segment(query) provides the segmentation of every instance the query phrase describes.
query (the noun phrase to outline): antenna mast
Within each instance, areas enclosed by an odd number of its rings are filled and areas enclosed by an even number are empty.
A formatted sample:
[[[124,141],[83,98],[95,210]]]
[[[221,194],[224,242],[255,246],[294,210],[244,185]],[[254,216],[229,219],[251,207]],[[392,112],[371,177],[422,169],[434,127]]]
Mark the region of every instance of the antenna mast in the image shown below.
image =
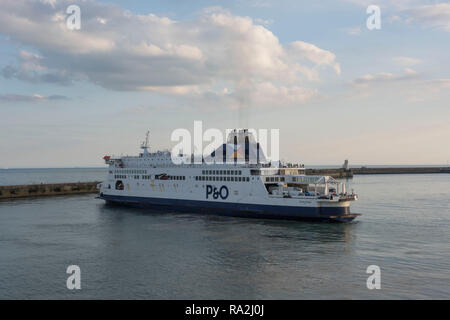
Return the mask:
[[[148,154],[149,144],[149,133],[151,132],[147,131],[146,134],[146,138],[144,142],[142,142],[141,147],[144,151],[144,154]]]

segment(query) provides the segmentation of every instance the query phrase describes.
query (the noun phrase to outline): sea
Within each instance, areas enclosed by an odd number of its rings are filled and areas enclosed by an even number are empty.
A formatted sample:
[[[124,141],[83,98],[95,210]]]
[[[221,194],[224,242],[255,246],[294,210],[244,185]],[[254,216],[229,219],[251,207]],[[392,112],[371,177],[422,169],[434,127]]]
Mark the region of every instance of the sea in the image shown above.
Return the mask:
[[[351,223],[321,223],[266,220],[226,217],[205,214],[169,212],[154,212],[150,210],[107,205],[92,194],[4,200],[0,202],[0,299],[450,299],[450,174],[387,175],[358,175],[347,181],[348,187],[358,193],[360,200],[352,204],[351,211],[363,214]],[[89,181],[102,181],[106,174],[106,168],[73,168],[69,169],[16,169],[0,170],[0,185]],[[79,266],[80,289],[68,289],[69,266]],[[379,281],[379,289],[373,287],[375,275]]]

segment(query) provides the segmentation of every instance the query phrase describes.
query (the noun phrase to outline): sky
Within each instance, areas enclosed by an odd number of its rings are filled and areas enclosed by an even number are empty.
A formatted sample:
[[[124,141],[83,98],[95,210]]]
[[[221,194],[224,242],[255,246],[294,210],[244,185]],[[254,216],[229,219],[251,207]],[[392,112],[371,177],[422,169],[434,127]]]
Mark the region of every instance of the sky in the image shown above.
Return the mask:
[[[346,158],[352,164],[404,165],[450,163],[450,2],[405,0],[395,1],[335,0],[331,1],[267,0],[190,1],[162,0],[139,1],[61,0],[1,0],[0,9],[0,168],[14,168],[103,166],[103,155],[137,154],[146,131],[150,130],[150,149],[172,148],[177,142],[171,141],[171,133],[179,127],[193,132],[194,120],[203,121],[203,129],[216,128],[223,130],[231,128],[280,129],[280,156],[282,160],[313,165],[342,164]],[[72,30],[67,27],[67,9],[71,4],[80,6],[80,30]],[[368,29],[367,21],[371,14],[366,11],[369,4],[380,7],[380,29]]]

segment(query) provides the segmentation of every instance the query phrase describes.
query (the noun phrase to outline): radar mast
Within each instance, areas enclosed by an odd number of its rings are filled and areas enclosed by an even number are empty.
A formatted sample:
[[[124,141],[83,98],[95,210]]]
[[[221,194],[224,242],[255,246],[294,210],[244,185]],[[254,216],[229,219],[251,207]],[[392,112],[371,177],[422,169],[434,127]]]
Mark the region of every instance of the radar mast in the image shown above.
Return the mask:
[[[145,155],[149,153],[148,148],[149,150],[149,133],[151,132],[147,131],[146,134],[146,138],[144,142],[142,142],[141,147],[142,150],[143,148],[143,154]]]

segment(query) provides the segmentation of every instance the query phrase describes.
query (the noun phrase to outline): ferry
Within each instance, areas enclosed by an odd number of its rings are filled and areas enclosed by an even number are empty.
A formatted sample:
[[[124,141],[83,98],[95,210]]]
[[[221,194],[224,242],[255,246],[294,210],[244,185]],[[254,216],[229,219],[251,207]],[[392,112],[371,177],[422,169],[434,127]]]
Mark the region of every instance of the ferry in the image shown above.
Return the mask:
[[[358,198],[354,192],[347,192],[345,184],[329,176],[317,176],[305,175],[305,165],[268,161],[260,145],[248,129],[234,129],[228,136],[226,141],[207,157],[201,156],[200,161],[194,161],[194,155],[178,155],[184,160],[176,165],[169,151],[149,152],[149,133],[141,146],[142,152],[135,156],[123,156],[119,157],[105,156],[104,160],[109,166],[107,179],[99,184],[99,197],[108,203],[144,207],[166,211],[224,215],[250,218],[349,222],[361,214],[350,213],[350,203]]]

